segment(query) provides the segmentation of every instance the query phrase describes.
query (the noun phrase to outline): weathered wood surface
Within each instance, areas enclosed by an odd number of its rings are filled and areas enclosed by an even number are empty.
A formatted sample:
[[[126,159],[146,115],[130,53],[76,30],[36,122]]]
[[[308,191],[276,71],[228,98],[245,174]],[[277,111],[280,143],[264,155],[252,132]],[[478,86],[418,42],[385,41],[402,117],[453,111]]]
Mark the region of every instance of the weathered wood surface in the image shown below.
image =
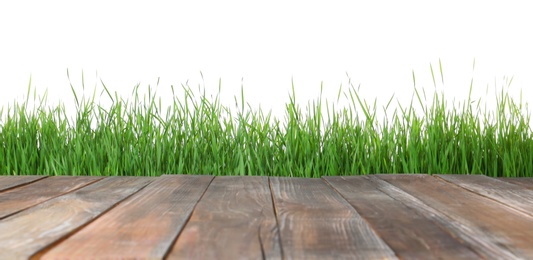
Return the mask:
[[[277,225],[269,185],[268,177],[217,177],[210,185],[202,199],[198,204],[186,227],[181,234],[168,257],[170,259],[280,259],[281,255]]]
[[[478,245],[483,245],[485,250],[498,259],[516,259],[531,258],[533,254],[533,248],[530,243],[533,239],[533,218],[509,208],[495,201],[438,178],[426,175],[411,176],[407,175],[379,175],[380,178],[412,195],[424,203],[432,207],[442,214],[447,216],[454,221],[452,225],[464,228],[464,233],[468,233],[478,240]],[[485,253],[479,250],[480,254]]]
[[[285,257],[292,259],[344,259],[356,256],[361,259],[393,259],[397,257],[390,248],[374,231],[349,203],[320,179],[282,178],[271,178],[272,193],[280,231],[282,249]]]
[[[63,196],[52,199],[0,221],[0,250],[3,259],[25,259],[35,254],[89,222],[122,200],[147,184],[151,180],[144,178],[137,178],[133,177],[125,178],[107,178]]]
[[[374,183],[378,189],[411,208],[415,209],[421,214],[434,221],[442,228],[450,233],[450,235],[473,250],[483,258],[488,259],[515,259],[514,255],[508,251],[499,249],[495,249],[493,243],[489,241],[481,234],[464,226],[461,223],[422,201],[416,197],[385,181],[379,178],[380,175],[372,175],[367,178]],[[424,178],[428,176],[416,175],[409,175],[409,178]],[[401,179],[401,176],[396,177]]]
[[[46,176],[0,176],[0,191],[6,190],[12,188],[30,183],[41,179],[46,178]]]
[[[189,217],[193,209],[213,178],[212,176],[198,176],[183,175],[175,177],[162,176],[134,195],[86,227],[43,255],[43,259],[56,259],[79,258],[89,255],[99,258],[122,258],[131,259],[135,258],[152,259],[163,258]]]
[[[100,179],[96,177],[0,177],[0,202],[0,211],[8,212],[0,220],[0,259],[273,259],[504,259],[533,259],[533,220],[529,185],[533,183],[533,178],[496,179],[481,176],[447,175],[379,175],[340,177],[325,177],[318,179],[267,177],[229,177],[165,175],[157,178],[137,177],[112,177]]]
[[[394,188],[389,184],[380,185],[370,180],[365,176],[355,176],[351,177],[325,177],[324,179],[348,201],[394,251],[400,258],[407,259],[471,259],[479,257],[466,245],[457,240],[446,230],[440,227],[431,215],[427,214],[412,203],[405,200],[401,201],[400,197],[410,196],[399,190]]]
[[[50,177],[37,182],[26,185],[5,191],[5,192],[0,193],[0,201],[2,202],[0,205],[0,219],[4,218],[19,211],[53,198],[64,194],[84,186],[101,179],[96,177],[79,177],[59,176],[57,177]]]
[[[497,201],[531,216],[533,217],[533,191],[522,186],[506,182],[480,175],[468,175],[460,177],[456,175],[435,175],[438,177],[455,184],[465,189],[487,197]]]
[[[496,178],[499,180],[506,182],[511,183],[525,187],[531,190],[533,190],[533,178],[519,177],[517,178]]]

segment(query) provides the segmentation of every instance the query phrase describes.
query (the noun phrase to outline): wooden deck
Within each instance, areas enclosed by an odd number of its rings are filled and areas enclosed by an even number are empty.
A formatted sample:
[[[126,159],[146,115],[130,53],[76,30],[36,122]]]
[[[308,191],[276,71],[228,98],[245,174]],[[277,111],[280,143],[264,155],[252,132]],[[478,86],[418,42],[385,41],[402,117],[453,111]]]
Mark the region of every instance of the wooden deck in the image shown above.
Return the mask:
[[[319,179],[267,177],[217,177],[201,175],[165,175],[160,177],[54,177],[30,176],[22,177],[0,176],[0,259],[132,259],[344,259],[533,259],[533,178],[499,179],[473,175],[379,175],[344,177],[326,177]]]

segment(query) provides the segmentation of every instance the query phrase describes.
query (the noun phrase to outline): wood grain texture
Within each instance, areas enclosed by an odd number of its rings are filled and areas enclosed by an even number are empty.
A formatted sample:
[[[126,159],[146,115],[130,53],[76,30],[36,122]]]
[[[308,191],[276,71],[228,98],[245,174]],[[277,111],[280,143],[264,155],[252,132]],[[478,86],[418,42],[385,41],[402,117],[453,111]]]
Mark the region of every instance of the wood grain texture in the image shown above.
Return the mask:
[[[207,188],[213,177],[209,176],[177,175],[166,175],[158,178],[148,186],[84,228],[44,254],[41,259],[89,259],[93,258],[108,259],[162,259],[170,248],[189,217],[194,207]]]
[[[81,227],[133,193],[150,183],[151,178],[123,177],[110,177],[65,195],[50,200],[0,221],[0,251],[3,259],[26,259]]]
[[[443,229],[433,219],[431,215],[418,211],[415,206],[397,199],[402,191],[392,190],[387,194],[379,189],[387,189],[386,185],[379,188],[365,176],[354,176],[352,177],[322,177],[342,195],[357,211],[389,246],[393,249],[397,256],[403,259],[471,259],[480,258],[470,248],[454,238],[448,231]]]
[[[281,259],[281,254],[276,220],[269,185],[268,177],[249,177],[226,176],[215,178],[196,207],[189,221],[180,235],[167,259]]]
[[[0,176],[0,191],[2,191],[33,182],[34,182],[41,179],[46,178],[46,176],[39,176],[33,175],[35,176]]]
[[[520,213],[492,200],[476,194],[438,178],[427,175],[379,175],[378,177],[388,182],[410,194],[427,205],[429,205],[437,211],[449,217],[454,226],[459,228],[476,243],[470,244],[477,253],[493,259],[528,259],[533,257],[533,248],[530,243],[533,239],[533,218]]]
[[[283,256],[288,259],[396,259],[394,252],[387,246],[367,224],[349,203],[345,200],[324,181],[320,179],[288,178],[271,177],[270,179],[280,232]]]
[[[16,190],[26,190],[19,203],[42,200],[44,193],[50,198],[59,190],[66,192],[0,220],[0,259],[38,259],[43,256],[52,259],[154,259],[169,258],[188,259],[192,258],[219,259],[227,258],[314,259],[393,259],[397,257],[404,259],[458,259],[462,258],[483,259],[533,259],[533,216],[526,214],[527,199],[511,207],[502,200],[520,201],[519,195],[533,178],[507,178],[499,180],[523,185],[519,187],[501,183],[495,178],[482,178],[462,181],[461,176],[452,177],[455,183],[436,176],[410,174],[406,175],[378,175],[343,177],[325,177],[321,179],[260,177],[217,177],[211,182],[212,176],[190,176],[178,181],[179,176],[164,176],[156,178],[136,177],[109,177],[73,190],[66,178],[58,178],[64,186],[42,179],[0,192],[0,205],[16,205]]]
[[[533,178],[521,177],[511,178],[507,178],[504,177],[496,179],[506,182],[511,183],[525,187],[531,190],[533,190]]]
[[[505,182],[482,175],[436,175],[436,176],[468,190],[482,195],[497,201],[533,217],[533,191],[521,186]]]
[[[64,194],[102,179],[97,177],[82,177],[60,176],[55,177],[51,177],[23,186],[5,191],[5,192],[0,193],[0,219],[4,218],[15,213],[53,198]]]
[[[370,175],[366,177],[381,191],[408,206],[415,209],[418,213],[427,217],[439,225],[442,229],[446,230],[455,238],[468,246],[484,259],[516,259],[516,256],[504,248],[495,247],[493,242],[489,240],[476,230],[471,230],[460,222],[426,204],[417,198],[397,187],[377,177],[382,175]],[[407,178],[411,178],[415,179],[420,178],[426,178],[426,175],[409,174]],[[404,178],[401,176],[397,176],[397,178]]]

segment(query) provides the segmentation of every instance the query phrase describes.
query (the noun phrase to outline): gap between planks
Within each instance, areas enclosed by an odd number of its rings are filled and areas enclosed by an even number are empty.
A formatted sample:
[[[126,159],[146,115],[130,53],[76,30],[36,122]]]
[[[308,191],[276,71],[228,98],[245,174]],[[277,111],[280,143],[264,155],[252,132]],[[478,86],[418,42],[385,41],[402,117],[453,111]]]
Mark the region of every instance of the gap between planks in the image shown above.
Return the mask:
[[[528,199],[532,192],[512,179],[495,179],[482,176],[376,175],[371,176],[329,177],[314,179],[275,177],[225,177],[178,175],[170,175],[152,179],[120,196],[103,208],[94,204],[95,186],[101,185],[114,177],[71,188],[65,187],[50,188],[47,192],[49,198],[16,212],[0,221],[0,247],[11,238],[22,243],[23,235],[6,236],[9,225],[35,221],[35,216],[53,214],[50,209],[74,209],[72,219],[81,221],[67,225],[64,230],[53,235],[49,232],[69,221],[41,223],[49,230],[22,229],[31,236],[45,233],[45,240],[19,247],[19,251],[0,250],[13,254],[7,256],[26,258],[32,255],[45,259],[62,258],[76,254],[81,258],[101,256],[124,257],[129,255],[115,254],[117,250],[135,257],[159,258],[208,257],[216,256],[221,259],[232,259],[244,257],[273,259],[322,258],[342,258],[356,255],[362,258],[418,258],[423,251],[426,257],[474,258],[479,256],[491,259],[497,255],[510,259],[533,255],[514,235],[502,240],[506,230],[494,228],[487,230],[464,216],[464,209],[445,204],[438,208],[443,202],[433,202],[419,192],[425,182],[435,188],[427,192],[430,196],[443,186],[470,200],[481,201],[485,208],[498,212],[521,212],[517,227],[530,225],[531,217],[527,213],[531,204]],[[22,181],[0,177],[0,196],[7,195],[23,197],[21,191],[53,178],[28,178]],[[79,218],[87,209],[80,211],[71,205],[77,203],[97,209],[91,217]],[[197,194],[188,198],[184,206],[176,207],[180,202],[176,197],[186,198],[187,194]],[[194,182],[204,178],[193,193],[185,186],[195,186]],[[408,243],[398,242],[394,235],[401,235]],[[148,239],[153,233],[153,229],[164,235]],[[395,208],[397,219],[385,210]],[[533,238],[531,234],[522,230],[523,236]],[[410,233],[408,226],[421,229]],[[29,194],[34,198],[39,198],[39,193]],[[92,236],[96,231],[102,237]],[[523,201],[515,198],[525,196]],[[174,221],[167,222],[170,215]]]

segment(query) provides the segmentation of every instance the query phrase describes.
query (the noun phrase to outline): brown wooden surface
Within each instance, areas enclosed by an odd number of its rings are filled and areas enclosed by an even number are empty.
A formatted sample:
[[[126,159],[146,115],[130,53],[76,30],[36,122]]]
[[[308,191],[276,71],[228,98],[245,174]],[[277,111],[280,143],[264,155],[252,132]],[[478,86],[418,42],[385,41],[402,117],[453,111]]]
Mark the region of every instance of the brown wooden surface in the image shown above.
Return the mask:
[[[281,243],[284,256],[290,259],[341,259],[356,256],[361,259],[392,259],[396,258],[394,253],[367,224],[355,210],[337,193],[333,190],[322,179],[290,178],[271,178],[271,185],[275,208],[277,213],[281,239]]]
[[[0,219],[32,206],[79,188],[101,179],[96,177],[81,177],[60,176],[56,177],[51,177],[39,180],[29,184],[5,191],[0,193]]]
[[[122,258],[131,259],[135,258],[152,259],[158,259],[163,258],[189,217],[193,209],[213,178],[212,176],[201,176],[182,175],[178,176],[162,176],[139,192],[122,203],[106,214],[87,226],[82,230],[69,238],[59,245],[43,255],[43,259],[58,259],[81,258],[88,255],[98,258]]]
[[[351,177],[325,177],[324,179],[350,203],[400,258],[407,259],[471,259],[480,258],[468,246],[458,241],[446,230],[440,227],[430,214],[425,214],[415,207],[401,203],[396,199],[401,197],[403,192],[393,189],[390,184],[379,185],[371,181],[365,176],[355,176]],[[382,191],[386,190],[389,194]]]
[[[533,178],[518,177],[516,178],[497,178],[498,180],[506,182],[511,183],[525,187],[531,190],[533,190]]]
[[[502,181],[482,175],[468,175],[460,177],[456,175],[435,175],[438,177],[455,184],[468,190],[487,197],[520,211],[533,217],[533,190],[530,190],[522,186]]]
[[[476,252],[481,258],[490,259],[516,259],[516,257],[510,252],[508,250],[495,248],[493,242],[489,240],[484,236],[475,230],[471,230],[460,222],[452,218],[431,206],[431,204],[426,204],[421,200],[397,187],[379,178],[380,175],[371,175],[367,178],[375,184],[378,189],[411,208],[415,208],[418,213],[423,215],[437,223],[442,228],[451,234],[450,235]],[[426,178],[422,175],[410,175],[406,178]],[[396,178],[403,178],[405,177],[399,176]]]
[[[69,177],[37,179],[18,177],[8,180],[0,176],[0,184],[9,182],[15,185],[0,192],[0,209],[12,208],[12,214],[0,219],[0,259],[162,259],[452,259],[533,259],[533,217],[530,213],[530,190],[524,188],[533,182],[533,178],[500,179],[465,175],[443,176],[411,175],[378,175],[343,177],[325,177],[318,179],[267,177],[228,177],[169,175],[155,178],[143,177],[107,177],[91,183],[94,178]]]
[[[150,180],[146,178],[112,178],[107,178],[63,196],[52,199],[0,221],[0,251],[3,259],[24,259],[29,257],[64,237],[90,221],[117,203],[146,185]]]
[[[0,176],[0,191],[6,190],[12,188],[36,181],[40,179],[46,178],[46,176]]]
[[[169,259],[281,259],[278,230],[269,185],[268,177],[217,177],[211,184],[202,199],[198,204],[186,227],[180,235],[174,247],[167,258]]]
[[[530,243],[533,239],[533,218],[520,213],[492,200],[469,191],[438,178],[427,175],[412,176],[408,175],[379,175],[380,178],[398,187],[457,222],[455,226],[460,225],[468,233],[478,240],[478,245],[487,245],[483,248],[498,259],[530,258],[533,254],[533,248]],[[484,252],[478,251],[482,255]]]

